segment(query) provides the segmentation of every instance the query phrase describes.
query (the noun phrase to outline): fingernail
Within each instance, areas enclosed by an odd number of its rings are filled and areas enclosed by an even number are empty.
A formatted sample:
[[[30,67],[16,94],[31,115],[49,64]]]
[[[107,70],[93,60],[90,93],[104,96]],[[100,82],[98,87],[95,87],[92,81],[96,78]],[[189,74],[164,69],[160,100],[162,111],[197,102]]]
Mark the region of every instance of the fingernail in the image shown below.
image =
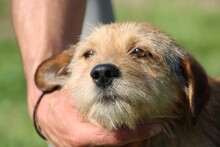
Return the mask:
[[[150,136],[152,137],[159,134],[160,133],[162,129],[161,130],[161,126],[157,125],[158,126],[153,127],[150,132]]]

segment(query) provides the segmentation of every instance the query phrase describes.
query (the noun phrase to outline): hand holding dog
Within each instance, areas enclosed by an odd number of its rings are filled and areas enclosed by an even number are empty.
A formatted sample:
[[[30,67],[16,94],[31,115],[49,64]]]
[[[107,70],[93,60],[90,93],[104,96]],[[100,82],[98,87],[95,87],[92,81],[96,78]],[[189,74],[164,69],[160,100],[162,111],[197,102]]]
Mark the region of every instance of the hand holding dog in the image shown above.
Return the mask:
[[[39,122],[38,122],[42,130],[42,133],[46,136],[50,143],[52,143],[53,147],[60,146],[94,146],[98,145],[109,146],[139,146],[143,140],[149,139],[149,138],[154,136],[160,133],[160,126],[156,124],[148,124],[137,127],[139,128],[134,132],[133,132],[126,128],[113,131],[109,132],[106,129],[97,127],[89,123],[83,121],[74,108],[70,103],[69,94],[68,92],[64,93],[65,92],[55,91],[55,92],[45,96],[42,101],[40,105],[37,117],[38,117]]]

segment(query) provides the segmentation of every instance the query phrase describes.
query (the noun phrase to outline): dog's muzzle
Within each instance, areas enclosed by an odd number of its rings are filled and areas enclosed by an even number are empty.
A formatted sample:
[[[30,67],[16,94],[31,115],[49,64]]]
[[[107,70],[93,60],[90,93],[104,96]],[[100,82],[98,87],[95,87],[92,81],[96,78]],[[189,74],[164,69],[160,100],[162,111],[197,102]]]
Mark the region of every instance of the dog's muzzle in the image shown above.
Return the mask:
[[[95,83],[98,87],[105,88],[110,85],[111,85],[112,82],[114,78],[118,78],[120,76],[120,72],[118,68],[115,65],[111,64],[100,64],[96,66],[92,69],[92,70],[90,74],[90,75]]]

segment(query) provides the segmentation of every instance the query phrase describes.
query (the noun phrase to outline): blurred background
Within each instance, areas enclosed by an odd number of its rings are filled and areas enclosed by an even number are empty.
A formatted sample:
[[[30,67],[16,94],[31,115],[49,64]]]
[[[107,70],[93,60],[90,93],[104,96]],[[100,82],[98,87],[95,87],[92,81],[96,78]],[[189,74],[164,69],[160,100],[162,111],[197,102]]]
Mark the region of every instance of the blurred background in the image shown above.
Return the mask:
[[[166,32],[172,36],[180,44],[196,57],[196,58],[203,66],[210,76],[220,76],[220,0],[142,0],[113,0],[113,4],[116,20],[117,21],[147,21],[161,27]],[[27,112],[25,84],[21,61],[12,26],[11,18],[10,1],[8,0],[0,0],[0,147],[36,147],[43,146],[47,147],[47,144],[36,134]]]

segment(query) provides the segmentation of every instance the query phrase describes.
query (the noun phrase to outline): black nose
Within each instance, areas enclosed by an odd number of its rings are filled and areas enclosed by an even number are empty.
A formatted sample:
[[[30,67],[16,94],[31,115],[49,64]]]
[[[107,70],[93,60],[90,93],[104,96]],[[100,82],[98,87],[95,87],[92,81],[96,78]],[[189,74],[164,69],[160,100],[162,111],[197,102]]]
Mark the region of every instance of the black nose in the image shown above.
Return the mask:
[[[92,69],[92,70],[90,74],[90,75],[95,83],[96,83],[97,86],[104,88],[111,84],[114,78],[116,78],[120,76],[120,72],[119,70],[115,65],[111,64],[100,64],[96,66]]]

